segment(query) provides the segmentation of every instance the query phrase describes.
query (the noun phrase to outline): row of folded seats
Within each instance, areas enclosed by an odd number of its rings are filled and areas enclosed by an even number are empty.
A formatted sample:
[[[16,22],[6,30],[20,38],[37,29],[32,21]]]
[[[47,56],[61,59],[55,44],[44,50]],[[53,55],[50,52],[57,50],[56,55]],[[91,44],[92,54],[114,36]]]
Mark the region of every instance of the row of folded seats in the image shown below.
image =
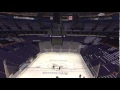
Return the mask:
[[[82,44],[87,45],[90,43],[98,44],[100,42],[101,38],[92,36],[65,36],[64,38],[63,36],[63,41],[65,41],[70,42],[70,41],[82,43]],[[26,41],[36,41],[34,40],[41,41],[45,41],[43,42],[47,41],[50,41],[51,40],[50,36],[44,36],[46,35],[43,36],[31,35],[29,36],[19,36],[19,38],[21,38]]]
[[[92,43],[92,44],[96,45],[100,43],[99,42],[103,39],[102,38],[93,36],[67,36],[62,39],[65,41],[69,41],[78,42],[84,45],[88,45]]]
[[[74,24],[70,21],[64,21],[63,20],[62,25],[64,29],[64,30],[69,31],[69,30],[73,30],[73,32],[77,30],[79,31],[86,32],[90,31],[97,32],[111,32],[117,30],[118,32],[119,22],[119,21],[106,20],[100,21],[101,20],[96,21],[92,20],[87,20],[89,21],[79,21],[77,24],[73,25]]]
[[[39,53],[39,49],[37,47],[30,43],[24,42],[22,43],[18,43],[13,45],[9,45],[5,47],[1,48],[0,49],[0,77],[1,77],[5,78],[3,77],[4,73],[4,69],[3,62],[4,60],[8,62],[18,66],[25,62],[30,58],[33,57]]]
[[[87,20],[89,21],[77,21],[79,22],[75,25],[74,26],[72,21],[62,21],[62,26],[65,31],[73,30],[73,32],[77,30],[80,31],[80,30],[84,32],[92,31],[95,32],[104,32],[102,31],[107,32],[118,31],[119,29],[118,30],[119,26],[119,21],[107,20],[99,21],[101,20],[96,21],[92,20]],[[51,29],[53,27],[52,22],[53,21],[48,20],[50,21],[43,21],[41,25],[40,22],[37,20],[25,20],[9,19],[10,20],[6,19],[1,19],[0,22],[0,29],[2,29],[4,31],[22,31],[20,30],[25,31],[40,31],[44,29]]]
[[[5,31],[10,31],[8,30],[15,31],[21,31],[19,30],[26,31],[30,31],[34,30],[35,31],[40,31],[41,29],[41,25],[40,27],[39,21],[35,20],[24,20],[10,19],[1,19],[0,22],[0,28]],[[49,22],[45,22],[44,24],[43,22],[43,27],[46,28],[47,27],[51,27]]]
[[[51,40],[50,36],[41,36],[35,35],[32,35],[28,36],[19,36],[19,38],[21,38],[25,41],[50,41]]]
[[[81,49],[81,52],[80,52],[84,59],[86,63],[90,69],[94,67],[98,67],[99,71],[98,73],[98,77],[105,77],[106,75],[106,79],[108,77],[114,78],[117,77],[117,73],[119,72],[119,50],[117,48],[111,49],[114,48],[106,45],[92,45],[90,46],[89,46],[86,48]],[[112,50],[115,52],[109,53],[107,52],[111,50],[112,52]]]

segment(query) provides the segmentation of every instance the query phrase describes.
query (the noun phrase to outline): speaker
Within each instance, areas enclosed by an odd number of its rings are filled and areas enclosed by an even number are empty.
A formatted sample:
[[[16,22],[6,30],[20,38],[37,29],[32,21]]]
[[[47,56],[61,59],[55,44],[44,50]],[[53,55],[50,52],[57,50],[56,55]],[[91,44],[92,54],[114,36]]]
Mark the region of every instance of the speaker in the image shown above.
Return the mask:
[[[53,12],[53,21],[56,23],[60,24],[60,13],[59,12],[55,12],[54,14]]]
[[[43,19],[43,13],[38,13],[37,18],[38,16],[39,21],[42,21]]]
[[[73,23],[76,24],[78,23],[78,19],[79,19],[78,13],[74,13],[73,16]]]

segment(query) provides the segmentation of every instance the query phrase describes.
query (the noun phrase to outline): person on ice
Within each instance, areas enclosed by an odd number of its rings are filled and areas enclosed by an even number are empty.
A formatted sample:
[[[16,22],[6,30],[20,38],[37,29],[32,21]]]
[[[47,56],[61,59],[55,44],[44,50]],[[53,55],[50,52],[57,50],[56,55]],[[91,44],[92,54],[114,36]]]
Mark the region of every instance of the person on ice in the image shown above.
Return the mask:
[[[59,67],[59,71],[61,69],[60,65]]]
[[[56,78],[59,78],[57,75]]]
[[[53,69],[55,69],[55,66],[53,64]]]
[[[81,78],[81,74],[80,73],[79,78]]]

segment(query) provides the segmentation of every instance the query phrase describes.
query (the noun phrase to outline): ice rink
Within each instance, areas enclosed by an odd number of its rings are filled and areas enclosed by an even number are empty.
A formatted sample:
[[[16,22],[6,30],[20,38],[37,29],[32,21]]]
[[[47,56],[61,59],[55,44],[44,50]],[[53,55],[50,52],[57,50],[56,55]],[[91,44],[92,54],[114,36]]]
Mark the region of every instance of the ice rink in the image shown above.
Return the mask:
[[[91,75],[86,66],[80,54],[72,53],[60,53],[51,52],[47,53],[39,54],[37,58],[25,69],[16,77],[19,78],[56,78],[58,76],[60,78],[79,78],[79,75],[81,75],[81,78],[91,78]]]

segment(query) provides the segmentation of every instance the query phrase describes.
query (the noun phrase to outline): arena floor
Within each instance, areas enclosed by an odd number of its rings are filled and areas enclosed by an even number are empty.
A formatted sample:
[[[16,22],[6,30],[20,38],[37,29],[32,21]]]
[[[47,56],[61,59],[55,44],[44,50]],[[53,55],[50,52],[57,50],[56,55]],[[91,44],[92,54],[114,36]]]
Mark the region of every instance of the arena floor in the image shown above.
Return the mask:
[[[45,53],[41,54],[41,52],[36,59],[25,69],[16,77],[19,78],[57,78],[55,77],[62,78],[79,78],[81,74],[81,78],[91,78],[92,76],[90,72],[88,70],[83,60],[81,55],[80,54],[72,53],[61,53],[51,52],[47,52],[49,53]]]

